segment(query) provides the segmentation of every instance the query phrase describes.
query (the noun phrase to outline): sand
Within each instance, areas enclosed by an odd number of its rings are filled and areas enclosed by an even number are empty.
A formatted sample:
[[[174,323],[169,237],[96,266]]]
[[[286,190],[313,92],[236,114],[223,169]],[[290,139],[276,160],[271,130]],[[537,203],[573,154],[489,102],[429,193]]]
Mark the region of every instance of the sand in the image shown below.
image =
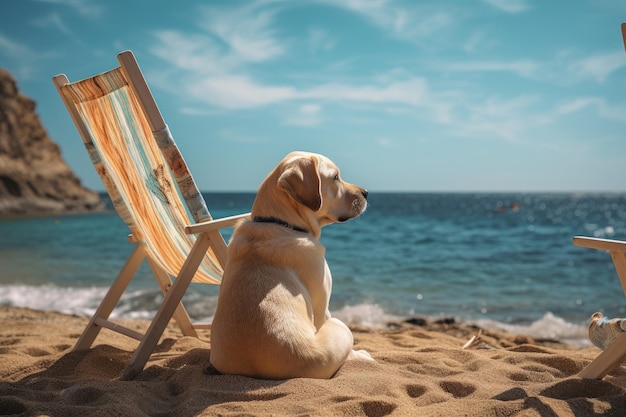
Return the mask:
[[[575,375],[599,353],[596,348],[575,348],[552,341],[536,341],[527,337],[485,332],[477,343],[467,349],[461,348],[478,330],[453,323],[396,323],[385,329],[353,328],[357,348],[370,351],[377,363],[348,362],[329,380],[298,379],[275,381],[217,374],[210,366],[210,332],[202,331],[200,339],[185,337],[171,323],[143,372],[133,381],[120,381],[119,377],[137,342],[107,330],[102,331],[93,349],[71,353],[72,347],[87,322],[87,318],[18,308],[0,307],[0,415],[48,416],[210,416],[214,415],[419,416],[626,416],[626,366],[619,367],[602,380],[582,380]],[[143,328],[146,322],[128,322],[132,327]]]

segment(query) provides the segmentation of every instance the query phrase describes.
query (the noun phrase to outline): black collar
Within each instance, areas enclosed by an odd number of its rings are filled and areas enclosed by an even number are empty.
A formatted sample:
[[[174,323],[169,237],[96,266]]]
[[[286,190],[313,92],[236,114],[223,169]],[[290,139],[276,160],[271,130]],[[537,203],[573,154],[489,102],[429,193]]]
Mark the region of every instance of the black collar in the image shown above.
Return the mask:
[[[272,217],[262,217],[256,216],[253,220],[254,222],[267,223],[272,223],[280,225],[293,230],[296,231],[304,233],[310,233],[305,229],[295,225],[293,225],[282,220]]]

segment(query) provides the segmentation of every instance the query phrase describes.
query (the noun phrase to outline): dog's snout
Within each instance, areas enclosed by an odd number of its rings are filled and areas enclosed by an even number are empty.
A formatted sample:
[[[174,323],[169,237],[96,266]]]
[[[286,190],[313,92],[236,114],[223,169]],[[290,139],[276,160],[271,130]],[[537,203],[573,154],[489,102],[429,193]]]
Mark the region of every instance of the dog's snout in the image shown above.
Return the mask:
[[[363,197],[366,199],[368,198],[368,194],[369,194],[367,190],[365,189],[363,189],[362,192]]]

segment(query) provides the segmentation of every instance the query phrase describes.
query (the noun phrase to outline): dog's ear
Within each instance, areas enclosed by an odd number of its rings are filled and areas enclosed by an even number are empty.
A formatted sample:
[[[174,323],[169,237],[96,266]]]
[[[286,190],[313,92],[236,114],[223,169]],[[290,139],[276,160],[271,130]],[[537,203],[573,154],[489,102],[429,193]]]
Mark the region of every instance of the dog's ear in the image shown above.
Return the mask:
[[[293,199],[314,211],[318,211],[322,205],[321,181],[318,169],[318,162],[316,157],[301,157],[292,160],[286,166],[278,181],[279,186],[287,192]]]

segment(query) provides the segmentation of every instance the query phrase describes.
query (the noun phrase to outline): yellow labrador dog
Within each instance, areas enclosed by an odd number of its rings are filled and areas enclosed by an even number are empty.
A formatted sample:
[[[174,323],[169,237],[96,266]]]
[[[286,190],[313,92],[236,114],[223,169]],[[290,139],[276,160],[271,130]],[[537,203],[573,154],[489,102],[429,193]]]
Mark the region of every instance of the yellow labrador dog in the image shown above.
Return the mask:
[[[211,346],[210,361],[219,372],[271,379],[282,379],[299,377],[331,378],[347,359],[372,359],[367,351],[353,351],[353,335],[346,325],[330,315],[328,308],[332,279],[325,257],[325,249],[318,240],[322,227],[334,222],[343,222],[358,216],[366,209],[368,193],[365,189],[343,181],[336,165],[323,155],[301,152],[293,152],[286,156],[261,184],[252,208],[252,220],[245,221],[236,228],[231,240],[217,307],[211,329]]]

